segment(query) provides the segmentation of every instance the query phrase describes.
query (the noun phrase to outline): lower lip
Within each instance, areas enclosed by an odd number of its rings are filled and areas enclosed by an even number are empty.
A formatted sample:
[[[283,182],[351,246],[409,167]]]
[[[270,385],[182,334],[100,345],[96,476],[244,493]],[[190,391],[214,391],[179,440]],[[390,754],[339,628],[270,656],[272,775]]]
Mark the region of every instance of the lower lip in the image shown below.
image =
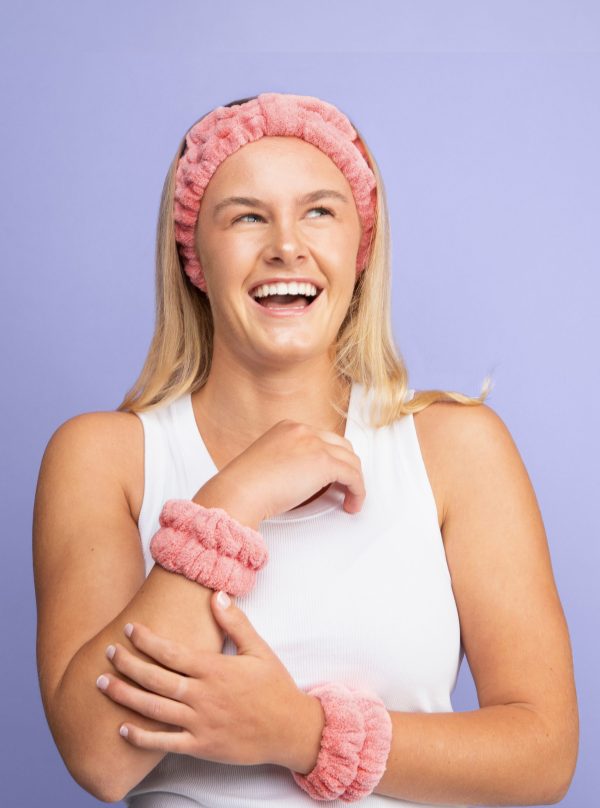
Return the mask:
[[[300,317],[306,315],[318,305],[319,299],[323,296],[324,290],[322,290],[317,297],[311,304],[301,308],[288,306],[284,308],[270,308],[263,306],[250,296],[249,295],[251,301],[260,311],[268,316],[275,317]]]

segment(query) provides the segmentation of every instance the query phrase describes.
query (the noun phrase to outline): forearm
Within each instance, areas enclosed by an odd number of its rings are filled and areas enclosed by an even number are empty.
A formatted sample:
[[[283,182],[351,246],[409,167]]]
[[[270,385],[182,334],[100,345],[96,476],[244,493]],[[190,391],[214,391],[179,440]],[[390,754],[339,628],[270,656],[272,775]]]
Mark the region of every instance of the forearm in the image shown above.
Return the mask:
[[[210,601],[213,590],[178,574],[170,572],[155,564],[134,597],[115,618],[77,652],[67,667],[52,701],[51,728],[61,754],[71,774],[81,786],[102,799],[126,793],[160,762],[165,752],[139,749],[121,737],[118,731],[120,725],[128,720],[145,729],[173,731],[173,727],[143,716],[117,703],[102,693],[96,686],[96,680],[101,673],[109,672],[116,678],[137,686],[115,670],[105,655],[106,645],[119,642],[135,655],[144,658],[124,634],[123,627],[128,622],[143,623],[158,634],[186,645],[199,653],[209,651],[217,654],[222,650],[224,634],[213,617]],[[210,480],[192,500],[206,507],[222,507],[239,520],[257,526],[254,516],[227,502],[223,491]]]
[[[106,646],[117,641],[134,654],[145,659],[124,634],[123,627],[128,622],[143,623],[159,634],[202,651],[220,652],[224,635],[212,615],[210,601],[213,591],[177,574],[169,572],[155,565],[134,597],[110,623],[82,647],[69,663],[53,700],[52,729],[58,748],[71,774],[82,787],[101,799],[125,793],[157,765],[164,756],[164,752],[136,748],[121,737],[118,728],[127,719],[148,730],[174,730],[171,726],[155,721],[116,703],[97,688],[96,680],[101,673],[109,672],[116,678],[137,686],[115,670],[105,655]]]
[[[423,803],[462,805],[529,805],[550,804],[561,798],[566,784],[560,779],[559,750],[549,737],[545,724],[534,711],[517,705],[497,705],[466,712],[438,713],[390,712],[393,729],[392,741],[385,772],[374,792],[394,798]],[[290,768],[306,775],[316,765],[323,723],[323,714],[317,699],[310,697],[303,715],[305,720],[296,724],[298,744]]]

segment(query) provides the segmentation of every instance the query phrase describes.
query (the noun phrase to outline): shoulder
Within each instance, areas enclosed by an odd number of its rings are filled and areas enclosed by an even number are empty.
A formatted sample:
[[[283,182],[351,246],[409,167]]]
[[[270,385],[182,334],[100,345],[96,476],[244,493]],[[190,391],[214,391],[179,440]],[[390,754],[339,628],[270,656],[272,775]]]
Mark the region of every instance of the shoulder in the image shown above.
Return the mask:
[[[415,414],[415,420],[418,419],[445,434],[449,442],[464,441],[476,443],[490,437],[496,433],[509,433],[506,425],[496,411],[487,403],[472,406],[450,401],[440,401],[430,405],[423,410]]]
[[[48,443],[48,447],[56,450],[77,447],[84,451],[97,452],[93,458],[99,463],[112,462],[120,456],[126,456],[129,450],[143,439],[143,427],[139,418],[132,413],[113,411],[99,411],[79,414],[69,418],[55,429]]]
[[[115,478],[122,487],[133,517],[137,520],[143,492],[143,474],[144,438],[143,425],[135,413],[114,411],[94,411],[75,415],[69,418],[58,426],[51,435],[44,453],[44,460],[50,459],[60,463],[62,458],[78,465],[82,473],[93,467],[95,472]]]
[[[489,466],[498,460],[499,455],[503,455],[506,462],[518,462],[518,454],[508,428],[500,416],[487,404],[468,406],[453,402],[437,402],[414,414],[415,427],[425,463],[438,505],[441,526],[445,521],[452,500],[469,486],[469,477],[479,473],[483,465]]]

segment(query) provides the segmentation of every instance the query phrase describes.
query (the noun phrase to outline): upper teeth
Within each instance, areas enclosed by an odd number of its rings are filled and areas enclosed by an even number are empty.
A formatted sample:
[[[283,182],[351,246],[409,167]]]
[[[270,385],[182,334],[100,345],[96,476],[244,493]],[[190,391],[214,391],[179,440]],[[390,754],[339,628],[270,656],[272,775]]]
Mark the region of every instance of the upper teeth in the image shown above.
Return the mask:
[[[303,295],[316,296],[319,291],[315,285],[310,283],[304,283],[292,282],[288,283],[282,282],[272,284],[264,284],[255,288],[251,294],[255,297],[263,297],[271,295],[284,295],[288,294],[293,295]]]

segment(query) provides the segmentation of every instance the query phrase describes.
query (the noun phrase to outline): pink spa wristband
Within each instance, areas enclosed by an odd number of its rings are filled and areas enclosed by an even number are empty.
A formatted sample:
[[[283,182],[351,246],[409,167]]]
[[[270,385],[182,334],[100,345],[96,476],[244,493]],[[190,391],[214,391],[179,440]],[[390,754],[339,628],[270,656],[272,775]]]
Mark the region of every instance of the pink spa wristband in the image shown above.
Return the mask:
[[[224,509],[217,507],[207,508],[187,499],[169,499],[164,504],[159,517],[160,528],[150,540],[150,551],[154,561],[169,571],[181,574],[194,581],[214,590],[223,590],[235,596],[247,594],[254,586],[257,572],[265,566],[269,558],[268,550],[262,535],[252,528],[242,524],[228,514]]]
[[[307,694],[318,697],[325,712],[325,724],[322,734],[319,755],[312,771],[305,775],[292,771],[295,782],[315,800],[328,801],[339,799],[344,802],[355,802],[370,794],[381,779],[385,771],[392,738],[392,725],[391,718],[380,698],[375,693],[334,682],[330,682],[313,688]]]

